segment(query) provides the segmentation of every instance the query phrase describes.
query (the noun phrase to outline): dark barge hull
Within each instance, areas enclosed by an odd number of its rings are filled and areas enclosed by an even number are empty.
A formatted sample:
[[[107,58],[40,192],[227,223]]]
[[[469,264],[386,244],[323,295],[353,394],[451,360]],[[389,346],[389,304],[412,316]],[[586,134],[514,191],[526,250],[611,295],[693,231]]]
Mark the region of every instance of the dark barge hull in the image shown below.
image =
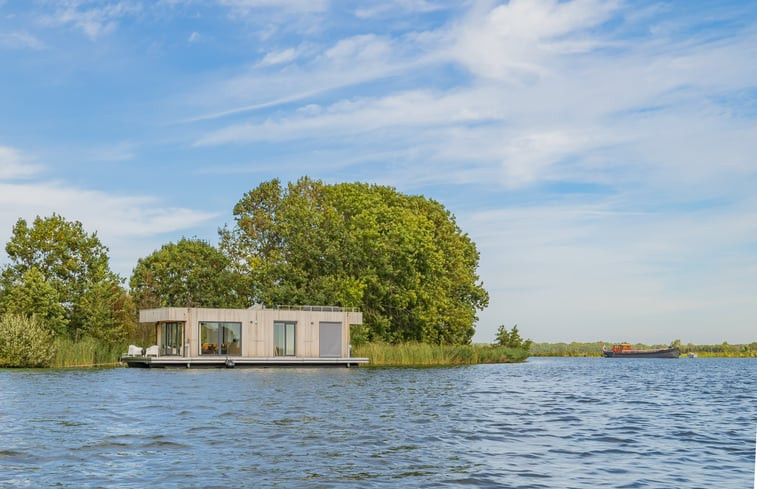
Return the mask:
[[[620,352],[614,352],[610,350],[603,350],[604,356],[610,358],[679,358],[680,352],[678,348],[666,348],[668,349],[650,350],[628,350]]]
[[[125,356],[120,358],[120,362],[131,368],[252,368],[285,367],[355,367],[369,363],[368,359],[356,357],[328,358],[276,357],[188,357],[170,356],[156,357],[134,356]]]

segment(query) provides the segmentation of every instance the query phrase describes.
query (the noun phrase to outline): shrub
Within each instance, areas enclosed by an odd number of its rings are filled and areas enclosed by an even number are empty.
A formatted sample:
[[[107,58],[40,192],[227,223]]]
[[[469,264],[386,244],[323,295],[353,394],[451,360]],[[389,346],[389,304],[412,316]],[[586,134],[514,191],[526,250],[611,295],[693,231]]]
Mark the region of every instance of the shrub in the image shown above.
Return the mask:
[[[53,339],[52,333],[34,316],[30,317],[13,314],[0,315],[0,367],[45,367],[49,365],[54,354]]]

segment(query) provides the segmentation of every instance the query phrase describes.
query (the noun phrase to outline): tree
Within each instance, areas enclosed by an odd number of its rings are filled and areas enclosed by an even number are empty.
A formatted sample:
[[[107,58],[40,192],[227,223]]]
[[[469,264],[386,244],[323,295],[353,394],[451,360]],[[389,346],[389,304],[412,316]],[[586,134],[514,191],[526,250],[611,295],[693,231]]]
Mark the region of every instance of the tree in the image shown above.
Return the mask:
[[[19,219],[13,229],[11,238],[6,245],[6,252],[10,261],[3,269],[0,278],[3,293],[0,297],[0,307],[5,310],[37,314],[41,319],[53,321],[48,325],[57,330],[65,328],[65,332],[75,340],[84,334],[100,337],[99,328],[125,328],[126,324],[119,320],[117,325],[101,323],[102,317],[93,313],[96,300],[98,308],[111,309],[118,306],[117,294],[103,294],[97,291],[120,289],[121,279],[109,269],[107,249],[100,241],[95,233],[88,234],[79,221],[69,221],[56,214],[46,218],[36,217],[31,228],[24,219]],[[104,335],[115,338],[120,335]]]
[[[128,332],[134,330],[136,325],[136,309],[130,296],[116,283],[112,281],[104,281],[94,284],[84,293],[80,302],[79,307],[87,321],[82,325],[81,330],[82,335],[94,338],[111,345],[118,344],[124,341]]]
[[[389,187],[356,183],[329,185],[305,177],[284,187],[276,180],[263,183],[243,196],[234,209],[235,227],[220,229],[221,249],[231,260],[232,265],[245,279],[254,300],[265,304],[327,304],[362,308],[369,339],[395,342],[411,340],[439,343],[468,343],[473,335],[476,312],[487,305],[488,297],[476,273],[479,255],[473,242],[457,226],[454,217],[439,203],[423,197],[404,195]]]
[[[516,323],[510,332],[503,324],[499,326],[495,340],[498,345],[512,348],[516,348],[530,350],[533,341],[529,339],[524,341],[520,335]]]
[[[130,286],[135,303],[140,308],[179,306],[184,307],[237,307],[245,305],[245,300],[239,292],[239,278],[231,271],[229,259],[217,249],[204,241],[183,238],[177,243],[168,243],[147,257],[139,259],[130,279]]]
[[[56,335],[66,334],[68,321],[66,310],[61,303],[58,291],[44,279],[41,273],[36,267],[32,267],[24,273],[23,277],[19,283],[7,290],[0,302],[0,313],[23,315],[28,317],[35,316]]]

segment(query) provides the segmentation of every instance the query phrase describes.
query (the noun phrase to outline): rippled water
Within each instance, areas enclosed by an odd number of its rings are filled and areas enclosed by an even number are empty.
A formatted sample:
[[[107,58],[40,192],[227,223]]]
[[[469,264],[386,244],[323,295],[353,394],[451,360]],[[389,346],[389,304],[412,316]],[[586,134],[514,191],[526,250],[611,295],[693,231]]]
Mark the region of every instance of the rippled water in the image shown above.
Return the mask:
[[[592,486],[674,488],[745,488],[752,487],[757,419],[757,360],[743,359],[618,360],[593,358],[534,359],[522,364],[430,369],[303,369],[161,370],[123,369],[62,371],[0,370],[0,487],[228,488],[233,487],[484,487],[583,488]]]

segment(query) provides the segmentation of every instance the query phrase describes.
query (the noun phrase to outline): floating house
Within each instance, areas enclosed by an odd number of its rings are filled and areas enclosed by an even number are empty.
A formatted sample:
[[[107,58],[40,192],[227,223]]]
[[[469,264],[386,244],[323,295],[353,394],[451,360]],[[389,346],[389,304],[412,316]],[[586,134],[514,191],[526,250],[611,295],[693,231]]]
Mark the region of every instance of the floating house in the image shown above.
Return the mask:
[[[290,306],[270,308],[255,306],[247,309],[188,308],[170,307],[140,310],[139,323],[155,324],[157,345],[148,348],[145,355],[128,354],[121,359],[130,367],[182,367],[186,368],[207,367],[322,366],[357,366],[369,361],[365,358],[353,358],[350,354],[350,324],[362,324],[362,314],[358,309],[327,306]]]

